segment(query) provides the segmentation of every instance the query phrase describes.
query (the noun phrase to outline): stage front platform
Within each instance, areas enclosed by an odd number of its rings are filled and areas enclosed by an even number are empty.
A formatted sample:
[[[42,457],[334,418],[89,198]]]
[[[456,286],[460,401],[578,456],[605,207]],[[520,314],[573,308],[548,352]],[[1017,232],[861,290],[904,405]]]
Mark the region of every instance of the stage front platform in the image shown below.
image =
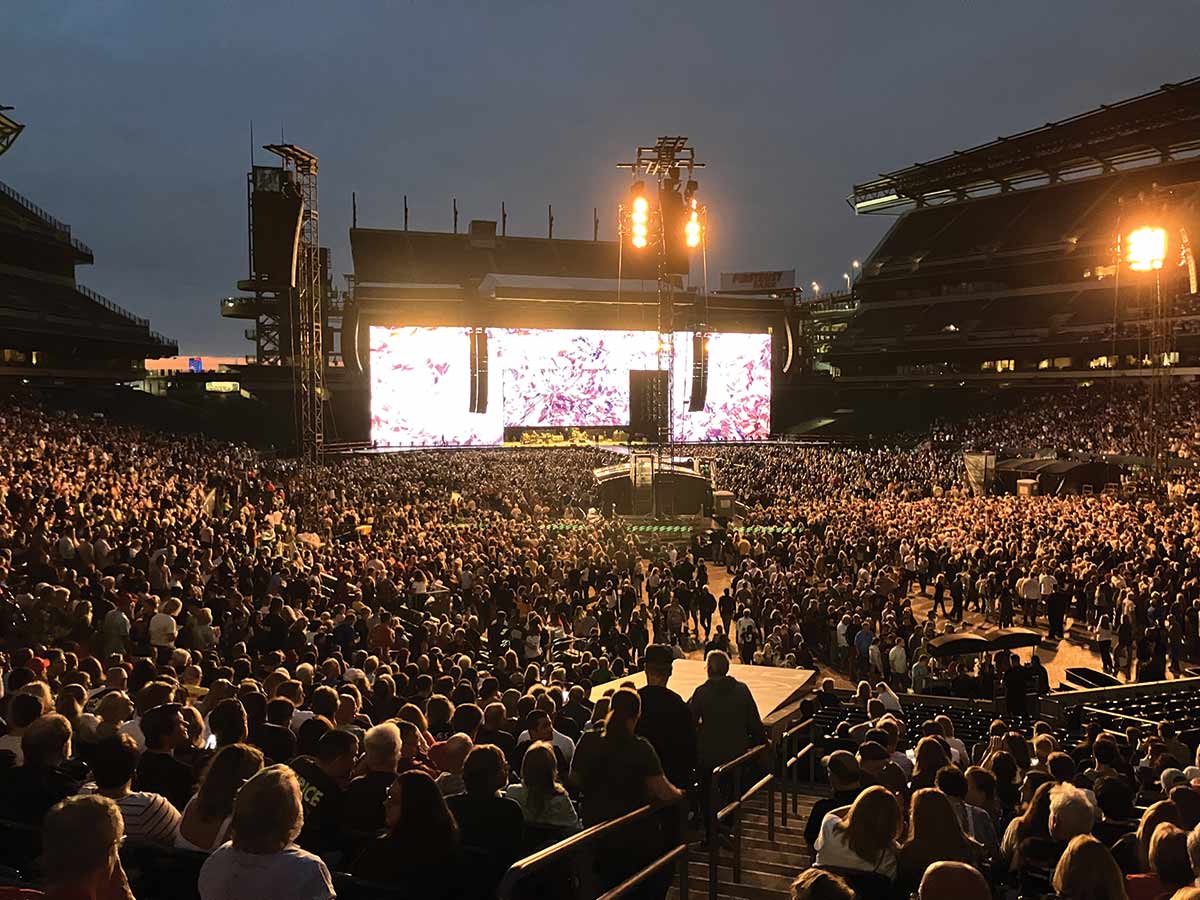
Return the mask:
[[[751,692],[763,721],[774,737],[798,716],[799,702],[811,688],[817,674],[815,670],[731,664],[730,674],[747,685]],[[702,660],[682,659],[674,662],[668,686],[682,696],[685,701],[690,699],[697,686],[707,680],[706,663]],[[594,687],[590,695],[593,702],[607,691],[614,690],[630,682],[638,689],[646,685],[646,677],[643,670],[625,677]]]

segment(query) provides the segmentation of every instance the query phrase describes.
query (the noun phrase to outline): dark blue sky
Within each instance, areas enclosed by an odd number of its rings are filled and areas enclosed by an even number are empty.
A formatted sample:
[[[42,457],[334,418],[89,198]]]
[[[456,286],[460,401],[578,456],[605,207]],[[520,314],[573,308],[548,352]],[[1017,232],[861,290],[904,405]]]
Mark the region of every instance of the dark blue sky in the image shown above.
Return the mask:
[[[399,226],[402,194],[408,193],[412,228],[449,230],[451,197],[458,196],[461,220],[498,217],[501,199],[508,202],[510,234],[545,234],[545,205],[554,203],[558,237],[590,237],[592,207],[601,207],[602,237],[614,236],[613,209],[627,182],[612,166],[661,133],[687,133],[708,165],[700,185],[710,209],[710,280],[721,270],[796,267],[801,279],[835,286],[851,258],[866,256],[891,220],[854,216],[843,201],[854,181],[1196,75],[1196,0],[1065,0],[995,3],[962,0],[893,2],[520,2],[490,3],[250,2],[10,1],[0,31],[0,99],[28,129],[0,164],[0,178],[66,222],[96,251],[96,265],[79,269],[80,279],[178,338],[183,354],[248,352],[241,324],[221,321],[216,301],[246,274],[245,176],[251,118],[259,145],[284,134],[321,157],[321,235],[340,273],[349,269],[350,191],[358,192],[360,225]]]

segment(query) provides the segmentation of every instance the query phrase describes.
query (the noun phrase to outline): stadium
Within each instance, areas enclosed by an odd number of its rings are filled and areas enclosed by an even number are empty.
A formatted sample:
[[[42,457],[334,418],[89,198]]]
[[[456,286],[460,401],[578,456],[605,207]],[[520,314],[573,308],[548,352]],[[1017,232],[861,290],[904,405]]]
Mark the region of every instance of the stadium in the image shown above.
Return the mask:
[[[784,900],[1059,898],[1063,900],[1193,900],[1200,877],[1200,305],[1193,241],[1200,228],[1200,77],[1102,104],[1045,124],[850,184],[849,206],[824,215],[892,218],[834,292],[805,287],[793,269],[709,262],[721,170],[698,133],[639,144],[605,184],[615,239],[602,241],[598,206],[590,240],[556,235],[509,235],[507,211],[443,231],[409,229],[408,201],[360,226],[356,191],[348,230],[319,226],[318,183],[347,158],[315,144],[265,143],[226,179],[241,254],[229,257],[211,319],[236,323],[253,353],[188,356],[189,346],[76,280],[97,255],[64,223],[3,181],[0,185],[0,900],[241,900],[270,893],[306,900],[725,898]],[[25,130],[7,107],[0,114],[0,169]],[[352,271],[338,275],[334,249],[345,239]]]

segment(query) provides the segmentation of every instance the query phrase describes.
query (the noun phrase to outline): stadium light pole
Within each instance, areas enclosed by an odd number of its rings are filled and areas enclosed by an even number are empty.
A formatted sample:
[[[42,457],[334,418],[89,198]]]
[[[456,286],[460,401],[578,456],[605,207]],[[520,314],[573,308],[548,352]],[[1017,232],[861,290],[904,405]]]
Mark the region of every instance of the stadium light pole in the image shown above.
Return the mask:
[[[843,276],[846,282],[847,290],[848,294],[851,290],[852,283],[850,274],[844,271]]]

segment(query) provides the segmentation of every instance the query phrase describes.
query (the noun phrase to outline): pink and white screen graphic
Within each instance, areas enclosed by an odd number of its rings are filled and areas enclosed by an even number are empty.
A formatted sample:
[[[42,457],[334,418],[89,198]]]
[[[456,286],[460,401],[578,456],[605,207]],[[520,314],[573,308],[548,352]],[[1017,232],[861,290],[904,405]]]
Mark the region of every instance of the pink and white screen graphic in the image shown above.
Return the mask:
[[[658,334],[651,331],[540,329],[488,329],[489,402],[486,414],[468,413],[470,367],[468,330],[459,327],[370,327],[371,376],[371,439],[383,446],[460,445],[492,445],[501,443],[505,426],[546,427],[623,426],[629,424],[629,370],[658,368]],[[675,335],[672,404],[676,439],[683,441],[733,441],[765,439],[770,431],[771,356],[769,335],[722,333],[708,335],[709,381],[705,410],[693,413],[687,411],[692,379],[692,334],[681,332]]]

